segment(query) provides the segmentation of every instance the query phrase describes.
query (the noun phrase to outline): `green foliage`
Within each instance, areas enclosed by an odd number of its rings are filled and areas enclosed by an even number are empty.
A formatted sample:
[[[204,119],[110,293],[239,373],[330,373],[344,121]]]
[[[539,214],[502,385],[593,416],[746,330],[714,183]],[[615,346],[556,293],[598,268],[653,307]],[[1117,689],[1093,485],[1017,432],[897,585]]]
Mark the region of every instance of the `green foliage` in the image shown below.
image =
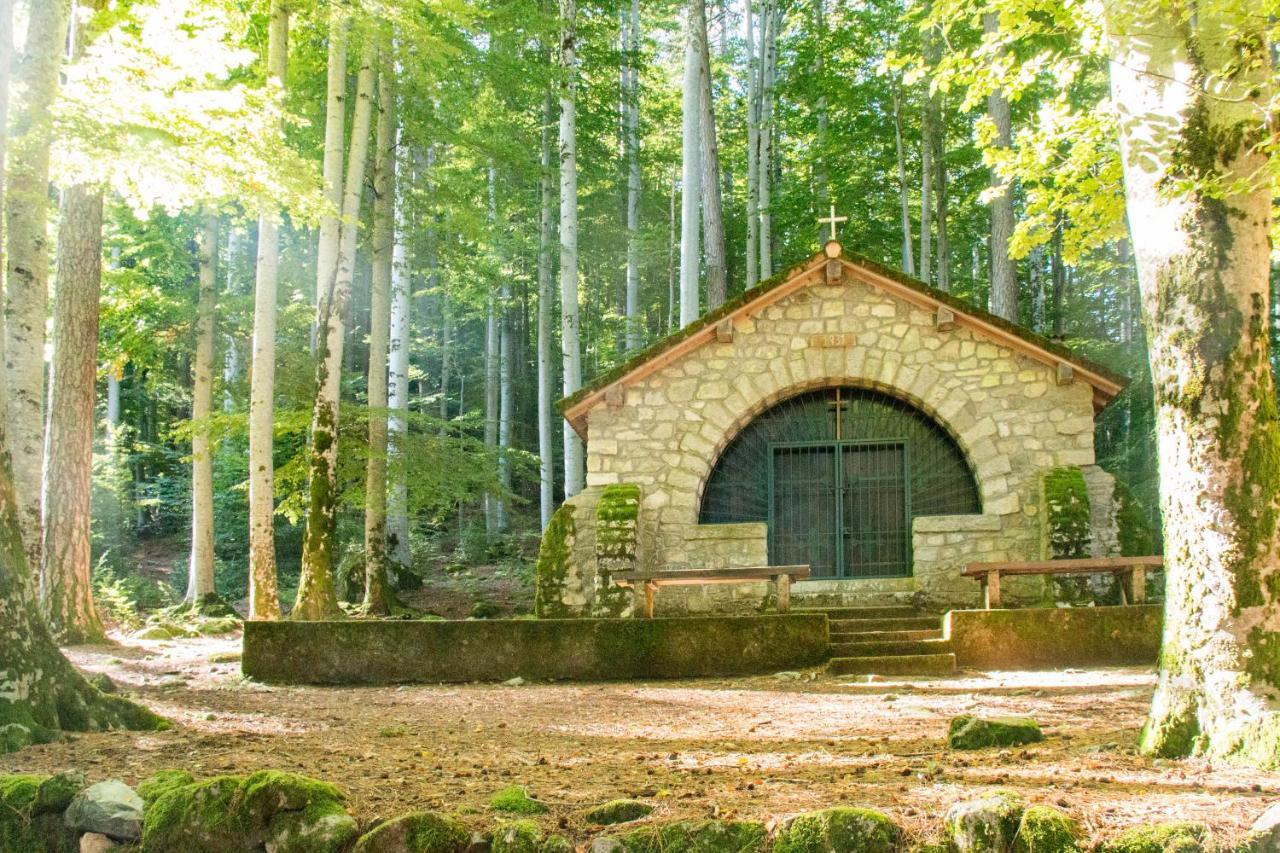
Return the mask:
[[[1082,471],[1076,466],[1065,466],[1052,469],[1045,473],[1042,480],[1049,540],[1049,556],[1054,559],[1080,558],[1088,556],[1091,533],[1090,503],[1087,488]]]
[[[104,557],[100,557],[92,573],[95,604],[101,617],[106,621],[128,631],[136,631],[145,623],[147,613],[174,605],[179,599],[178,593],[165,582],[134,574],[121,574],[108,565]]]
[[[1117,479],[1115,489],[1115,499],[1117,503],[1116,519],[1121,556],[1144,556],[1156,553],[1156,537],[1151,525],[1148,513],[1126,485]]]
[[[515,814],[540,814],[547,811],[547,807],[542,803],[530,797],[528,793],[523,787],[516,785],[511,785],[493,794],[489,802],[490,808],[496,811]]]

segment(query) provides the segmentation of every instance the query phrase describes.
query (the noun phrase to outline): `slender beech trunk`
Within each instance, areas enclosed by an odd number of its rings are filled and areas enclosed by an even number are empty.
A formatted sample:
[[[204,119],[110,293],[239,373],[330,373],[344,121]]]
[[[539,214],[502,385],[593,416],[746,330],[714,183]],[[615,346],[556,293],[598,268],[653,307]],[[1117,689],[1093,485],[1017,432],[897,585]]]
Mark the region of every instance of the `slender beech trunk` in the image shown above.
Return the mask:
[[[404,463],[404,444],[408,435],[409,383],[409,361],[411,325],[410,273],[408,263],[403,203],[406,195],[405,185],[411,182],[413,171],[398,169],[396,158],[393,162],[394,183],[389,358],[388,383],[388,453],[391,484],[389,489],[387,535],[389,557],[397,569],[412,565],[411,542],[406,474]],[[397,132],[397,155],[403,139],[403,126]]]
[[[631,0],[628,51],[628,75],[626,137],[627,179],[626,221],[627,233],[626,311],[626,348],[630,351],[640,348],[643,340],[639,309],[639,242],[638,215],[641,178],[639,155],[639,69],[640,23],[639,0]]]
[[[747,79],[747,192],[746,208],[747,228],[746,263],[746,286],[749,290],[759,282],[758,257],[758,199],[759,111],[758,72],[759,64],[756,52],[754,0],[745,0],[746,26],[745,50],[748,61],[746,73]]]
[[[514,362],[514,342],[515,332],[512,321],[510,280],[508,272],[504,271],[500,291],[498,369],[499,398],[498,415],[498,464],[499,482],[505,494],[496,503],[495,526],[500,534],[509,530],[509,520],[505,495],[510,494],[512,489],[512,480],[510,456],[514,410],[513,378]]]
[[[484,446],[489,453],[496,455],[498,448],[498,437],[500,394],[499,350],[500,344],[500,335],[495,295],[495,284],[490,281],[486,309],[486,330],[484,346]],[[498,232],[496,204],[496,169],[491,164],[488,169],[488,213],[491,238],[496,246],[502,239]],[[486,491],[483,498],[486,532],[491,536],[499,530],[499,498]]]
[[[0,128],[9,128],[10,96],[10,82],[14,53],[13,8],[14,0],[0,0]],[[0,215],[0,302],[3,303],[4,283],[7,273],[6,253],[7,247],[4,238],[7,233],[7,224],[4,215]],[[6,166],[8,134],[0,131],[0,206],[6,196]],[[0,364],[0,423],[7,409],[7,370]],[[6,325],[5,312],[0,304],[0,349],[4,346],[6,338]]]
[[[825,0],[812,0],[813,40],[815,47],[812,72],[819,94],[815,104],[815,126],[814,179],[817,202],[816,210],[824,216],[830,205],[830,184],[827,166],[828,104],[824,75],[825,57]],[[820,246],[825,240],[819,227],[818,241]]]
[[[706,279],[707,310],[714,310],[724,303],[727,292],[727,263],[723,215],[721,175],[713,98],[705,4],[702,0],[693,0],[700,8],[700,34],[701,52],[699,80],[699,103],[701,188],[707,274]]]
[[[555,106],[553,93],[548,89],[544,102],[541,138],[540,217],[538,263],[537,356],[537,384],[539,456],[540,462],[540,519],[543,530],[549,524],[554,508],[553,393],[553,374],[551,328],[554,299],[552,287],[552,243],[554,236],[551,135]]]
[[[212,458],[209,430],[212,406],[214,344],[217,289],[217,249],[219,224],[216,215],[209,213],[203,216],[199,246],[199,283],[191,415],[192,420],[192,495],[191,546],[186,600],[197,603],[214,592],[214,548]]]
[[[758,274],[762,280],[772,277],[772,235],[771,198],[774,74],[778,17],[776,10],[776,0],[764,0],[760,51],[759,116],[757,168],[759,267]]]
[[[685,45],[682,102],[682,171],[681,190],[682,196],[680,262],[680,296],[679,323],[682,328],[695,321],[699,317],[700,241],[699,223],[702,177],[700,120],[701,116],[700,89],[702,50],[700,42],[703,26],[701,22],[702,0],[688,0],[685,11],[684,34]]]
[[[452,356],[453,322],[452,309],[447,295],[441,294],[441,318],[440,337],[441,359],[441,378],[440,417],[442,421],[446,421],[450,418],[449,397],[449,388],[452,377]]]
[[[392,597],[388,580],[387,551],[388,352],[389,348],[396,181],[396,122],[395,65],[393,52],[384,44],[378,78],[378,115],[374,160],[374,200],[372,241],[373,263],[371,278],[369,348],[367,376],[368,430],[368,455],[365,496],[365,585],[363,607],[367,614],[385,615],[390,612]]]
[[[1012,189],[992,167],[990,174],[991,187],[1001,189],[1000,195],[990,201],[990,266],[991,274],[989,300],[989,310],[996,315],[1012,322],[1018,321],[1018,284],[1015,264],[1008,251],[1015,223]],[[987,96],[988,113],[997,131],[993,147],[1006,151],[1012,144],[1012,133],[1010,105],[1004,94],[997,90]],[[989,34],[998,34],[998,16],[994,13],[986,13],[983,17],[985,31]]]
[[[1051,244],[1051,259],[1050,263],[1051,291],[1052,337],[1061,339],[1064,335],[1064,307],[1066,283],[1066,270],[1062,255],[1062,232],[1065,225],[1060,216],[1055,225],[1055,229]]]
[[[42,523],[41,504],[44,437],[44,355],[48,294],[48,258],[49,156],[52,128],[50,111],[58,88],[59,70],[64,52],[68,21],[68,0],[46,0],[30,4],[25,48],[16,68],[15,88],[21,95],[9,127],[9,158],[5,205],[5,229],[8,242],[5,298],[6,427],[13,458],[13,477],[27,565],[31,571],[39,572]]]
[[[903,143],[901,113],[901,93],[899,83],[895,80],[892,88],[896,155],[899,189],[902,241],[901,262],[905,273],[910,276],[915,276],[914,257],[908,186]]]
[[[926,92],[924,105],[921,112],[921,135],[920,156],[921,168],[920,205],[921,209],[919,271],[920,280],[927,284],[932,284],[932,234],[933,228],[932,181],[933,167],[932,163],[934,130],[931,111],[929,104],[932,96]]]
[[[317,338],[326,310],[325,301],[333,290],[333,280],[336,273],[341,227],[340,216],[343,205],[343,168],[347,81],[347,48],[350,20],[345,4],[339,0],[330,0],[323,168],[325,196],[331,208],[320,220],[317,250],[315,302],[316,314],[312,325],[311,348],[314,354],[317,349]]]
[[[577,75],[576,46],[577,0],[560,0],[560,12],[562,29],[560,61],[563,78],[560,100],[559,153],[560,167],[560,261],[562,374],[563,393],[567,396],[581,388],[581,352],[579,340],[578,269],[578,212],[576,114]],[[563,430],[565,482],[565,497],[571,497],[581,491],[584,482],[583,447],[581,440],[565,420]]]
[[[1046,317],[1044,273],[1044,255],[1042,246],[1036,246],[1029,252],[1028,261],[1030,282],[1033,295],[1033,312],[1032,329],[1038,333],[1044,333]]]
[[[676,229],[677,217],[676,208],[677,186],[677,176],[673,169],[670,184],[669,213],[668,253],[668,292],[666,326],[666,333],[669,334],[674,331],[677,295],[676,286],[677,260],[677,234]]]
[[[946,137],[945,100],[943,94],[935,94],[932,101],[934,134],[932,140],[934,149],[932,158],[933,172],[933,189],[935,197],[936,242],[935,243],[937,288],[946,291],[950,290],[949,246],[947,225],[948,221],[948,179],[946,159]]]
[[[102,256],[103,197],[100,190],[78,184],[64,191],[58,242],[48,428],[46,434],[44,483],[48,485],[44,497],[42,600],[54,635],[60,642],[72,644],[104,640],[105,635],[93,601],[91,582],[91,547],[90,526],[99,303]]]
[[[274,401],[280,237],[278,212],[265,211],[259,215],[249,415],[249,619],[277,620],[281,615],[277,584],[274,527]],[[270,11],[267,74],[268,80],[284,89],[287,71],[289,12],[284,0],[272,0]]]
[[[1117,0],[1107,4],[1112,96],[1118,111],[1128,213],[1149,338],[1165,536],[1166,602],[1160,671],[1152,708],[1139,744],[1144,751],[1168,757],[1198,753],[1274,768],[1280,765],[1280,714],[1274,701],[1280,678],[1280,570],[1276,521],[1280,511],[1280,424],[1269,356],[1269,233],[1272,197],[1261,139],[1274,84],[1263,19],[1242,6],[1207,6],[1189,19],[1182,9]],[[1204,185],[1233,188],[1232,194],[1214,198],[1197,191]],[[1174,189],[1182,181],[1196,182],[1193,191]]]
[[[364,49],[359,73],[349,156],[343,189],[342,220],[337,265],[325,303],[323,337],[317,355],[316,399],[314,405],[309,446],[309,502],[305,525],[301,571],[297,598],[290,618],[304,620],[340,618],[333,576],[337,494],[338,413],[346,327],[344,322],[351,299],[361,200],[370,139],[378,50],[371,45]]]

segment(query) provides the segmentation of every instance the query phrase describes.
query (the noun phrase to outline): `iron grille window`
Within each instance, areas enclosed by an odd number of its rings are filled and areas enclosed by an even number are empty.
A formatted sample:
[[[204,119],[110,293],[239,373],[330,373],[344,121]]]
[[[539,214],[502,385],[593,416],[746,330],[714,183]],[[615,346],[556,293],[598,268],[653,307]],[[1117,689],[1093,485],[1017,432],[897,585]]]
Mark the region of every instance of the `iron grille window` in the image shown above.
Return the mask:
[[[779,403],[756,418],[730,443],[717,462],[705,488],[700,513],[700,523],[767,522],[770,527],[770,560],[776,564],[810,563],[815,577],[882,577],[910,574],[910,519],[922,516],[981,512],[976,481],[960,447],[931,417],[905,402],[874,390],[843,387],[801,394]]]

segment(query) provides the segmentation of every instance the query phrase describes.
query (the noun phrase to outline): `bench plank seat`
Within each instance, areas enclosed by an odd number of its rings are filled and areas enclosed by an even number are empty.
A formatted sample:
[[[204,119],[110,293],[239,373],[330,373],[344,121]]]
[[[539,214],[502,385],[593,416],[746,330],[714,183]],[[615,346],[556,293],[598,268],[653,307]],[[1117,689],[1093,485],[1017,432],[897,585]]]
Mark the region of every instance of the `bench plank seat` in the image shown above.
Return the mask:
[[[1163,568],[1162,556],[1135,556],[1131,557],[1082,558],[1039,561],[971,563],[962,571],[962,576],[977,578],[982,585],[985,608],[1000,608],[1000,580],[1002,576],[1059,575],[1110,573],[1120,579],[1122,592],[1127,604],[1140,604],[1145,602],[1145,580],[1147,571]]]
[[[786,566],[759,566],[710,569],[677,570],[662,572],[625,572],[612,575],[610,579],[624,586],[635,587],[642,585],[645,597],[645,618],[653,618],[656,593],[661,586],[696,585],[751,582],[764,580],[774,582],[778,612],[785,613],[789,611],[791,582],[807,579],[810,575],[810,567],[806,565],[790,565]]]

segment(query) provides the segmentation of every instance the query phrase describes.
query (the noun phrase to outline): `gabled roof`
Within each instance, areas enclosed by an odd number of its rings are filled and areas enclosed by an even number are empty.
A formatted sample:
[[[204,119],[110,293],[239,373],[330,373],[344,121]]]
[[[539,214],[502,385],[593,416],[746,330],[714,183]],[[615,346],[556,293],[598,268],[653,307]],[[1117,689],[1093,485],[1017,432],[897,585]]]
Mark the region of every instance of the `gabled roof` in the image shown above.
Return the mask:
[[[632,385],[685,354],[717,338],[717,329],[738,318],[751,316],[788,295],[824,279],[828,260],[837,260],[843,267],[842,281],[853,280],[868,284],[927,310],[939,311],[939,321],[970,328],[1032,359],[1055,368],[1061,376],[1080,379],[1093,387],[1095,412],[1100,411],[1116,397],[1128,383],[1129,379],[1051,340],[906,275],[859,256],[847,254],[837,243],[829,243],[826,249],[764,281],[683,328],[659,340],[556,404],[558,409],[578,434],[586,438],[587,413],[604,399],[611,389]]]

